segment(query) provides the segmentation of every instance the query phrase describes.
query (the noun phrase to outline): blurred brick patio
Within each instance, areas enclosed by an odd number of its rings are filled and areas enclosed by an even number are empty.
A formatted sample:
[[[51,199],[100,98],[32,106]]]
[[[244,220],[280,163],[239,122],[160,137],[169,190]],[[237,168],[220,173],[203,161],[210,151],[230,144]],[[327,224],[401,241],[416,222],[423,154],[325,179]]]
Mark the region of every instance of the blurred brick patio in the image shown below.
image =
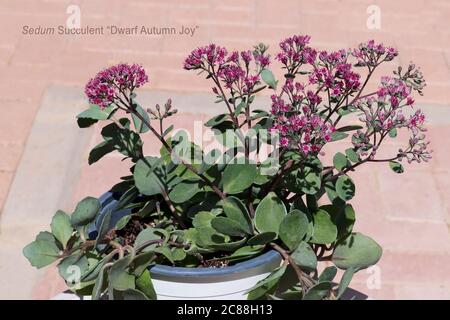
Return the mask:
[[[191,73],[182,70],[182,63],[188,52],[198,45],[213,42],[235,49],[244,49],[258,42],[268,43],[274,53],[280,39],[293,34],[308,34],[312,36],[312,45],[320,49],[346,48],[372,38],[398,48],[401,56],[389,66],[404,65],[411,60],[420,66],[427,80],[425,95],[417,98],[417,103],[428,107],[436,116],[430,120],[429,136],[435,152],[432,164],[409,167],[404,175],[398,176],[386,166],[366,167],[354,175],[358,188],[354,204],[359,218],[356,229],[369,234],[383,245],[385,252],[380,264],[381,289],[368,289],[366,283],[370,274],[363,272],[357,277],[355,287],[375,298],[388,299],[429,298],[450,299],[450,176],[448,167],[450,126],[449,114],[450,100],[450,0],[397,0],[369,1],[351,0],[280,1],[276,4],[271,0],[228,1],[177,0],[131,0],[127,1],[111,0],[0,0],[0,155],[0,210],[5,203],[35,117],[49,86],[73,87],[81,93],[84,83],[102,67],[119,62],[135,62],[143,64],[150,75],[150,83],[143,91],[167,91],[167,95],[176,94],[207,93],[210,88],[209,83]],[[82,26],[118,25],[123,26],[148,25],[176,27],[186,26],[199,27],[193,37],[171,36],[22,36],[22,25],[47,26],[64,25],[67,18],[66,9],[69,4],[80,4]],[[87,148],[85,148],[80,176],[74,187],[73,201],[87,195],[99,196],[126,171],[126,167],[117,156],[108,156],[99,164],[87,167]],[[13,288],[24,284],[11,282],[9,275],[1,272],[0,298],[48,298],[63,288],[53,269],[49,269],[30,285],[33,291],[26,295],[15,293]],[[9,269],[4,266],[11,262],[24,266],[19,272],[34,273],[33,269],[22,262],[20,233],[6,255],[0,255],[0,271]],[[212,110],[184,112],[181,104],[175,122],[184,127],[189,127],[195,119],[204,118]],[[367,7],[374,4],[381,8],[381,30],[370,30],[366,27]],[[98,138],[98,128],[89,134],[92,145]]]

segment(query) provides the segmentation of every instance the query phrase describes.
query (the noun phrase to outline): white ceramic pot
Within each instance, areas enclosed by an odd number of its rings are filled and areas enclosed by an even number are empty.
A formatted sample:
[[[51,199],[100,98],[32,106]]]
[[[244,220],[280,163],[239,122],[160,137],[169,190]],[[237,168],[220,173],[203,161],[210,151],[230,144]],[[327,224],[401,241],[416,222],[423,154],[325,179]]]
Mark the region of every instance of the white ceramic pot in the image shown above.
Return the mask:
[[[280,266],[281,258],[279,254],[275,251],[269,251],[255,258],[226,267],[220,268],[192,268],[174,267],[162,265],[157,265],[151,268],[152,281],[156,292],[158,300],[243,300],[247,299],[247,293],[257,282],[265,278],[276,268]],[[62,293],[53,298],[59,300],[79,300],[80,298],[74,294],[66,293]],[[91,297],[83,297],[88,301]]]
[[[174,267],[159,265],[155,266],[151,269],[151,273],[154,286],[158,299],[162,300],[181,299],[187,300],[190,299],[200,300],[204,299],[211,300],[243,300],[247,298],[248,291],[259,281],[265,278],[276,268],[280,266],[281,258],[277,252],[270,251],[255,258],[237,264],[232,266],[220,268],[188,268]]]

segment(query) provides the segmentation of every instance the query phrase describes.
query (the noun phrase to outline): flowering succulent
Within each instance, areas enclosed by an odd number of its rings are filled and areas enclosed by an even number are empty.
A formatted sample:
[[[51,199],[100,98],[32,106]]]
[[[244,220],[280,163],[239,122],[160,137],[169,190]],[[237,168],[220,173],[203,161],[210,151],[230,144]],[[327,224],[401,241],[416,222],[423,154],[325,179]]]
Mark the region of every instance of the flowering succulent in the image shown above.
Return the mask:
[[[432,156],[425,138],[425,115],[414,107],[414,92],[422,93],[425,83],[421,72],[412,64],[381,78],[377,90],[366,93],[365,89],[375,69],[398,54],[395,49],[370,41],[353,50],[317,51],[309,46],[310,36],[293,36],[282,41],[276,59],[285,72],[281,86],[268,67],[273,65],[266,45],[260,44],[247,51],[231,51],[214,44],[195,49],[185,60],[184,69],[199,71],[212,81],[217,102],[226,105],[226,111],[210,119],[205,125],[213,130],[218,141],[224,145],[225,152],[215,149],[207,153],[181,133],[171,134],[173,126],[165,127],[165,119],[176,113],[170,98],[163,106],[144,109],[137,103],[135,91],[149,80],[141,66],[123,64],[104,69],[86,85],[86,94],[92,106],[78,116],[79,127],[87,127],[99,121],[110,122],[102,128],[103,141],[90,152],[89,163],[94,163],[113,150],[131,160],[131,173],[110,189],[118,205],[112,208],[91,197],[82,200],[71,215],[58,211],[52,219],[51,232],[42,232],[23,251],[32,265],[39,268],[58,260],[59,273],[70,284],[69,266],[79,267],[81,278],[71,290],[80,295],[90,295],[95,299],[106,296],[111,299],[153,299],[157,297],[151,284],[151,268],[156,264],[190,267],[221,267],[254,257],[268,250],[277,250],[284,262],[266,278],[255,285],[248,294],[248,299],[338,299],[342,297],[354,273],[377,263],[381,256],[381,247],[369,237],[354,231],[355,213],[349,201],[354,197],[356,188],[349,174],[361,165],[373,162],[386,162],[395,173],[405,171],[400,161],[415,162],[428,161]],[[396,137],[399,130],[410,132],[408,144],[386,159],[378,157],[383,142]],[[144,156],[140,134],[152,133],[162,143],[161,156]],[[324,163],[324,145],[347,138],[348,148],[334,155],[332,163]],[[255,95],[264,90],[270,90],[270,100],[265,110],[252,109]],[[260,158],[264,144],[272,147],[268,159]],[[338,268],[345,270],[340,283],[334,281]],[[333,263],[319,274],[318,265],[324,261]],[[350,122],[342,123],[346,117]]]
[[[90,103],[98,105],[102,108],[106,108],[113,103],[125,92],[131,92],[148,82],[148,77],[142,66],[135,64],[131,65],[127,64],[121,64],[107,68],[100,72],[92,79],[88,82],[85,88],[85,93],[88,98]]]

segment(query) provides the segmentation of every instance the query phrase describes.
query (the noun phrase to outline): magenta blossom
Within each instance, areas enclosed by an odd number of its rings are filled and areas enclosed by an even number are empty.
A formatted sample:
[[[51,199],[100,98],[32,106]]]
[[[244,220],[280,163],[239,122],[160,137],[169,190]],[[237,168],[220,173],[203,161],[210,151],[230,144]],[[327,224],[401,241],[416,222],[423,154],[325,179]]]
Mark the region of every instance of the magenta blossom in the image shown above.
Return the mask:
[[[133,90],[142,86],[148,82],[148,77],[143,67],[137,64],[121,64],[107,68],[100,72],[85,85],[85,93],[88,98],[90,103],[99,105],[101,108],[105,108],[114,103],[118,96],[127,92],[132,92]]]
[[[222,47],[218,46],[214,44],[210,44],[210,45],[198,48],[191,52],[191,53],[186,59],[184,65],[185,70],[198,69],[207,69],[212,66],[219,65],[225,62],[225,59],[228,53],[226,49]]]
[[[230,92],[232,96],[241,97],[254,91],[255,87],[260,81],[260,74],[263,69],[270,64],[270,56],[264,53],[268,49],[262,45],[255,47],[254,51],[247,50],[239,52],[235,50],[229,54],[227,50],[215,44],[197,48],[187,57],[184,64],[184,68],[188,70],[201,70],[207,72],[209,78],[213,79],[216,85],[211,90],[222,99],[224,94],[221,89],[221,83],[223,83],[225,88]]]
[[[360,44],[357,49],[353,49],[352,55],[358,59],[356,66],[367,66],[371,68],[376,66],[383,62],[393,60],[398,54],[397,50],[391,47],[386,47],[382,44],[376,44],[374,40],[371,40],[366,43]]]
[[[313,92],[309,90],[305,92],[305,86],[298,82],[294,82],[293,79],[287,79],[282,92],[287,96],[288,101],[277,95],[272,95],[272,105],[271,112],[273,116],[274,122],[271,132],[279,134],[280,140],[280,146],[297,150],[306,156],[319,153],[324,144],[331,141],[331,135],[335,130],[333,125],[324,121],[315,111],[320,103],[322,99]]]

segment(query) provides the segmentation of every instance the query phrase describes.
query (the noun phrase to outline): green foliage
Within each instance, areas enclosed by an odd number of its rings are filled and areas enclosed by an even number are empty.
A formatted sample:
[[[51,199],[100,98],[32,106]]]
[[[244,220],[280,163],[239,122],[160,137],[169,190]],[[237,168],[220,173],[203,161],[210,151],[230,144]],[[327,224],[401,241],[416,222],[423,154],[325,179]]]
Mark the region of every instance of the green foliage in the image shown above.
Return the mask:
[[[245,232],[239,223],[235,221],[228,218],[222,217],[216,217],[212,219],[211,224],[214,229],[223,234],[231,236],[236,236],[241,237],[245,235]]]
[[[37,268],[41,268],[48,265],[52,263],[58,259],[60,250],[53,235],[47,232],[42,232],[38,234],[35,240],[26,246],[23,250],[24,256],[28,259],[32,266]]]
[[[333,221],[329,213],[325,210],[319,209],[313,215],[314,230],[311,242],[318,244],[327,244],[332,243],[336,240],[337,236],[337,226]]]
[[[254,246],[255,245],[265,245],[269,243],[277,238],[277,234],[274,232],[265,232],[257,234],[249,239],[247,243],[250,245]]]
[[[261,76],[262,80],[270,87],[268,88],[276,89],[278,81],[275,78],[272,72],[268,69],[264,69],[263,71],[262,69]]]
[[[174,187],[169,194],[169,199],[175,203],[183,203],[189,200],[201,191],[201,189],[198,181],[184,180],[175,185]]]
[[[371,238],[360,233],[353,233],[344,240],[337,244],[332,258],[334,263],[338,268],[345,269],[351,268],[358,270],[366,268],[377,263],[381,256],[382,252],[382,248]]]
[[[389,164],[390,168],[396,173],[402,173],[404,172],[404,168],[403,168],[402,164],[401,164],[398,162],[394,161],[390,161]]]
[[[142,149],[143,143],[140,137],[137,133],[133,131],[129,128],[130,124],[129,120],[125,118],[120,119],[118,123],[112,123],[108,125],[103,128],[101,133],[105,141],[107,141],[110,146],[125,156],[130,158],[134,161],[136,161],[142,157]]]
[[[136,186],[141,193],[148,196],[159,194],[165,189],[166,174],[164,166],[161,160],[155,157],[146,157],[143,159],[139,160],[136,164],[133,175]]]
[[[345,292],[349,285],[352,279],[355,272],[355,270],[351,267],[347,269],[346,270],[343,275],[339,286],[336,298],[339,299],[340,299]]]
[[[335,168],[339,171],[341,171],[345,168],[347,168],[350,164],[346,156],[346,155],[343,154],[339,152],[337,153],[336,153],[333,159],[333,164]]]
[[[96,216],[99,212],[101,207],[99,200],[95,198],[91,197],[86,197],[78,203],[75,209],[71,216],[70,220],[72,227],[79,227],[84,226],[90,223],[94,220]]]
[[[71,237],[73,232],[73,229],[70,221],[70,217],[65,213],[60,210],[55,213],[52,219],[51,226],[52,233],[54,236],[64,248],[67,246],[67,243]]]
[[[358,163],[360,161],[360,157],[359,156],[355,150],[351,148],[345,150],[345,154],[350,161],[354,163]]]
[[[345,201],[348,201],[352,199],[355,194],[355,186],[352,180],[349,176],[345,175],[342,175],[337,179],[335,187],[336,187],[336,192],[339,197],[340,198]]]
[[[222,179],[224,192],[231,194],[235,194],[243,191],[252,185],[255,179],[257,174],[256,164],[241,164],[237,163],[235,164],[228,164],[225,168]]]
[[[286,209],[284,204],[278,197],[275,193],[271,192],[265,197],[261,201],[256,209],[255,216],[255,221],[254,219],[256,229],[260,232],[273,232],[278,234],[280,226],[282,221],[286,215]]]
[[[298,210],[293,210],[288,214],[284,217],[280,225],[279,232],[279,237],[287,247],[291,250],[295,249],[304,237],[308,230],[308,226],[309,222],[306,214]]]
[[[100,120],[107,120],[114,112],[116,107],[112,106],[112,105],[106,108],[102,109],[97,105],[92,104],[89,108],[78,115],[77,116],[77,122],[80,128],[85,128],[90,126],[94,124]]]
[[[96,162],[109,153],[113,152],[115,149],[113,143],[109,140],[105,140],[100,143],[96,146],[90,151],[88,161],[89,165],[90,165]]]
[[[315,253],[309,244],[303,241],[295,248],[295,249],[291,254],[291,256],[294,261],[298,266],[311,270],[315,270],[317,266],[317,258]]]
[[[252,234],[253,230],[252,222],[248,212],[242,201],[237,198],[233,197],[228,197],[222,201],[223,210],[226,216],[230,219],[238,223],[243,231],[248,234]]]
[[[138,104],[134,104],[137,112],[137,114],[132,114],[132,117],[133,123],[137,133],[144,133],[150,130],[150,128],[142,121],[140,117],[145,118],[143,119],[150,123],[150,119],[148,113]]]

